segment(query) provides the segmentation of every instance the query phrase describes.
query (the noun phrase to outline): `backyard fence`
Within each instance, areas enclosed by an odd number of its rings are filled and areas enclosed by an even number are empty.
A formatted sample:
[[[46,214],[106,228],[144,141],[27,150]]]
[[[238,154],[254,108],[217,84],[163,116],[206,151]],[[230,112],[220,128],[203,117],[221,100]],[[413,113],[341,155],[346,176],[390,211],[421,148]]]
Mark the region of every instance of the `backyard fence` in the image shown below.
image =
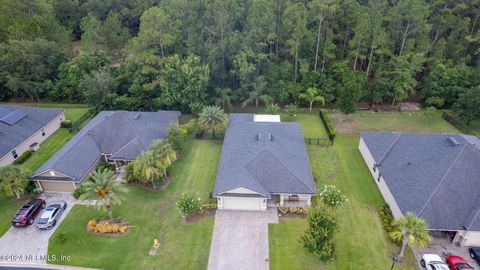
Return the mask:
[[[84,123],[89,119],[96,115],[97,111],[96,109],[92,108],[88,111],[88,112],[83,115],[76,121],[72,123],[71,127],[68,128],[68,131],[73,134],[74,133],[78,132],[83,126]]]
[[[331,146],[332,144],[332,143],[329,139],[321,138],[304,138],[306,144],[311,145],[327,146]]]

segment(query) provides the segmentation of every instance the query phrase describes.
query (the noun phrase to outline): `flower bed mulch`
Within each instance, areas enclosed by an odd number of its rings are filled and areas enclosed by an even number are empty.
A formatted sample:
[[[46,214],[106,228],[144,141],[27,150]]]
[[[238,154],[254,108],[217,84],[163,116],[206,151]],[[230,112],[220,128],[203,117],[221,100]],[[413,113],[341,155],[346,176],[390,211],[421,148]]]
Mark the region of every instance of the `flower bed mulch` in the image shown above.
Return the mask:
[[[204,213],[196,213],[183,219],[183,223],[188,224],[194,223],[205,217],[214,216],[216,212],[216,209],[204,209],[206,210],[202,212]]]
[[[299,218],[303,219],[307,217],[307,214],[303,213],[289,213],[283,214],[279,212],[278,215],[281,218]]]

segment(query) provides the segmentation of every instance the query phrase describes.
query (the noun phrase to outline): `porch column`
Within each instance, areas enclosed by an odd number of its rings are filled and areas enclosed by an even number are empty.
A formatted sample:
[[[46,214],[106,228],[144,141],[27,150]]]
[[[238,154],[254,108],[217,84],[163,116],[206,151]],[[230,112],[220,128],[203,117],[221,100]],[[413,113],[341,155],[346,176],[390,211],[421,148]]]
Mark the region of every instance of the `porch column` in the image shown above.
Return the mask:
[[[279,198],[280,196],[280,206],[283,206],[284,204],[284,199],[283,194],[280,194]]]

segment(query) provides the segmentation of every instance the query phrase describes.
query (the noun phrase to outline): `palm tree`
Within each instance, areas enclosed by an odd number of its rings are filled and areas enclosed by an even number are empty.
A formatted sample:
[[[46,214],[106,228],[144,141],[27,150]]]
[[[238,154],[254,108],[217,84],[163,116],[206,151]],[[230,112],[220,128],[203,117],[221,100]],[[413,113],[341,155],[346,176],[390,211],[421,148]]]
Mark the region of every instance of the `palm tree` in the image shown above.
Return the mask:
[[[215,96],[213,99],[214,103],[217,105],[221,105],[224,111],[227,105],[230,109],[231,107],[231,100],[232,90],[229,88],[228,87],[224,88],[217,87],[216,89],[215,87]]]
[[[172,145],[165,140],[161,139],[160,140],[156,140],[150,145],[149,151],[152,151],[156,162],[156,166],[162,171],[161,176],[163,177],[167,177],[167,170],[177,159],[177,152],[173,149]]]
[[[398,256],[403,258],[405,249],[407,245],[411,245],[416,246],[422,248],[431,241],[431,237],[428,231],[428,226],[425,220],[421,219],[411,212],[407,212],[405,216],[397,219],[393,222],[401,229],[393,232],[389,235],[396,241],[402,241],[402,244],[400,252]]]
[[[24,192],[28,184],[28,180],[31,173],[30,171],[21,166],[11,164],[13,165],[8,165],[0,168],[0,191],[3,195],[11,197],[12,196],[16,196],[18,200]]]
[[[94,171],[91,175],[91,179],[83,185],[86,191],[86,192],[80,196],[84,200],[90,200],[94,201],[94,206],[99,209],[108,211],[110,223],[114,223],[114,218],[112,212],[112,206],[121,204],[125,197],[126,190],[124,186],[118,181],[116,181],[112,171],[108,169]]]
[[[136,179],[142,182],[151,182],[154,189],[156,189],[155,180],[160,179],[164,173],[163,168],[159,168],[157,165],[157,160],[152,151],[146,151],[141,153],[139,157],[133,162],[132,169],[132,176]]]
[[[216,106],[206,106],[199,115],[199,122],[202,127],[208,130],[212,131],[212,137],[215,138],[215,131],[221,129],[225,128],[227,123],[227,117],[223,110],[220,107]]]
[[[266,88],[267,84],[265,81],[262,76],[259,76],[252,85],[253,90],[249,93],[249,97],[242,103],[242,107],[244,107],[252,103],[252,101],[255,105],[256,110],[257,109],[260,101],[267,105],[272,102],[273,102],[273,98],[267,94],[264,93],[264,92]]]
[[[325,100],[323,96],[319,95],[319,91],[318,89],[314,87],[311,87],[307,89],[305,93],[301,93],[299,96],[300,99],[305,100],[309,102],[309,108],[311,112],[313,105],[314,102],[318,102],[322,105],[326,104],[325,103]]]

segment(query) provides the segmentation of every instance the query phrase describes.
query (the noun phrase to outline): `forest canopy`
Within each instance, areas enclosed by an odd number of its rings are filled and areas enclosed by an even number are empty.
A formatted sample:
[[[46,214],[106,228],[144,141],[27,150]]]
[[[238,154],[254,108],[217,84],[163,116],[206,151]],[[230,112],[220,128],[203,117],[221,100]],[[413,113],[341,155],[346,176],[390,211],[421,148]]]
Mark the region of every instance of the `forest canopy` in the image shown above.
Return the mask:
[[[449,0],[317,0],[305,1],[283,0],[104,0],[4,0],[0,13],[0,100],[47,100],[67,102],[88,103],[100,109],[119,109],[138,110],[177,109],[187,112],[198,112],[205,104],[256,104],[271,103],[308,105],[308,101],[302,98],[310,88],[315,88],[326,103],[349,113],[355,111],[357,102],[394,104],[408,100],[418,100],[429,106],[467,110],[470,116],[480,117],[479,107],[471,97],[479,92],[480,78],[480,0],[453,1]]]

